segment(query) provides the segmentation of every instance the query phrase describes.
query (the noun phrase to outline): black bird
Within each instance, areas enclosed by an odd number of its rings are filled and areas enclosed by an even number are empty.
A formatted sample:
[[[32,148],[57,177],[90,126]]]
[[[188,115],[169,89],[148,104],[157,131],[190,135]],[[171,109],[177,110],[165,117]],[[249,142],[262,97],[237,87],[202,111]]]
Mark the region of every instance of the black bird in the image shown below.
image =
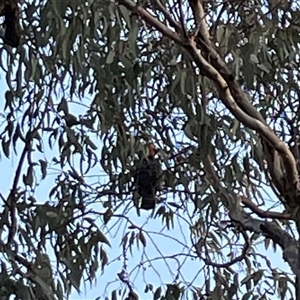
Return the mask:
[[[155,148],[153,144],[148,145],[149,152],[148,156],[143,158],[140,163],[136,171],[135,176],[135,182],[137,189],[138,193],[142,199],[141,204],[141,208],[147,210],[154,209],[156,202],[156,193],[159,186],[159,181],[161,174],[161,169],[159,161],[154,156],[159,152]]]
[[[3,40],[5,44],[9,45],[12,47],[18,47],[20,43],[21,37],[21,29],[19,15],[20,13],[18,3],[16,0],[0,0],[0,16],[4,16],[5,17],[4,24],[4,33],[0,36]]]

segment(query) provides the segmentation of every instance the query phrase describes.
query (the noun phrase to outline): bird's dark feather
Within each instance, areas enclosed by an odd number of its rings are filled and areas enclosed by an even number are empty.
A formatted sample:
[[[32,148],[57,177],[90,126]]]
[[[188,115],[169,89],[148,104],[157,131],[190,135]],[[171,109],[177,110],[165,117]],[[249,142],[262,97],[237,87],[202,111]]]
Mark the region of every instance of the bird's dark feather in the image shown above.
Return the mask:
[[[160,172],[160,165],[158,161],[152,157],[143,158],[136,172],[135,177],[135,182],[139,194],[142,198],[141,208],[146,209],[150,209],[154,208],[155,204],[155,196],[157,189],[159,180]]]
[[[13,47],[18,47],[20,43],[21,35],[21,29],[19,17],[19,12],[18,1],[14,0],[8,1],[9,0],[2,1],[4,0],[0,0],[0,14],[1,16],[5,16],[4,26],[5,26],[4,30],[5,30],[3,35],[1,35],[1,37],[4,41],[6,45],[7,44]]]

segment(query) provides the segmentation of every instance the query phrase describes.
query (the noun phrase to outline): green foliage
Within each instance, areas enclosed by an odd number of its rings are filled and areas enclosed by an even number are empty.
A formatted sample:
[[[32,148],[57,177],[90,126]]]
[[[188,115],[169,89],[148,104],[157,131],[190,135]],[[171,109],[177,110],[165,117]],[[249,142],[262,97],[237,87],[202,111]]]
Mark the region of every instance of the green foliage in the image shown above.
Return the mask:
[[[278,205],[277,212],[270,223],[281,232],[293,235],[295,218],[278,216],[284,210],[297,212],[297,208],[280,203],[284,198],[266,167],[266,151],[260,136],[233,116],[231,107],[226,107],[216,83],[206,77],[207,71],[196,66],[191,55],[164,32],[159,32],[146,16],[135,10],[130,11],[125,0],[118,2],[99,0],[76,1],[72,0],[48,0],[22,3],[23,44],[16,51],[4,45],[1,50],[1,66],[8,88],[3,94],[0,134],[2,172],[12,165],[12,177],[1,186],[2,209],[0,213],[1,299],[38,299],[61,299],[74,291],[82,291],[86,283],[98,283],[98,299],[159,299],[163,300],[194,299],[260,299],[285,298],[294,295],[293,277],[276,267],[257,247],[280,246],[284,251],[284,243],[261,230],[257,223],[270,220],[266,212]],[[279,138],[293,146],[297,141],[300,125],[299,104],[299,5],[291,2],[290,8],[263,1],[211,1],[203,4],[211,37],[221,58],[227,63],[236,81]],[[145,154],[145,145],[149,141],[160,149],[163,183],[158,194],[158,203],[154,212],[144,213],[138,207],[132,177],[138,158]],[[139,8],[146,9],[166,28],[171,28],[170,18],[185,26],[186,34],[181,35],[182,40],[192,35],[196,27],[190,1],[156,1],[139,3]],[[133,278],[142,278],[136,286]],[[208,63],[215,58],[207,54]],[[249,222],[238,222],[240,216]],[[253,210],[253,205],[264,212]]]

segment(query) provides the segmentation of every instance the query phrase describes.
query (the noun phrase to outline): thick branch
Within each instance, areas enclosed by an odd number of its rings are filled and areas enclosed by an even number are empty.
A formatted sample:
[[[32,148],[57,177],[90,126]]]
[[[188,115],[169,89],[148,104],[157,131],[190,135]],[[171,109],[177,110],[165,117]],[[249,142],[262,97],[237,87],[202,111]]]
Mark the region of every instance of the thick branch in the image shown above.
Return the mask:
[[[230,70],[227,65],[221,57],[211,40],[201,0],[189,0],[189,3],[193,11],[195,22],[197,26],[195,34],[195,39],[198,47],[199,47],[205,51],[205,58],[218,72],[226,82],[233,98],[240,109],[250,116],[258,120],[268,127],[263,117],[249,101],[247,96],[238,83],[230,79],[232,77]],[[279,151],[283,155],[285,166],[288,185],[282,184],[276,186],[282,191],[289,194],[290,198],[295,198],[299,188],[297,169],[295,162],[288,148],[279,150],[280,145],[279,138],[277,141],[271,142],[273,147]],[[256,130],[263,136],[266,136],[256,128],[250,127]],[[219,84],[214,79],[210,77],[217,85]],[[229,109],[228,104],[224,103]],[[269,142],[271,140],[266,137]],[[275,172],[275,176],[279,174]],[[272,164],[270,160],[268,162]],[[244,123],[241,119],[240,121]],[[274,173],[272,177],[274,178]]]
[[[290,220],[293,218],[291,214],[287,212],[279,213],[281,212],[267,211],[261,209],[249,199],[246,197],[241,195],[240,197],[243,204],[253,212],[262,218],[268,218],[280,220]]]
[[[289,166],[289,170],[292,172],[292,176],[293,180],[292,183],[296,185],[298,182],[298,174],[296,165],[295,160],[291,152],[286,144],[278,138],[271,128],[264,123],[257,119],[252,117],[243,111],[237,104],[231,93],[227,83],[218,71],[211,65],[205,60],[200,51],[197,47],[195,42],[191,41],[190,45],[190,49],[189,54],[193,57],[194,61],[201,70],[205,70],[207,77],[214,81],[218,89],[221,98],[224,104],[231,112],[236,118],[248,127],[255,130],[268,141],[271,143],[278,152],[284,155]]]
[[[291,269],[295,274],[299,276],[298,259],[299,252],[298,247],[296,240],[291,237],[288,233],[282,230],[279,226],[272,222],[262,221],[255,219],[251,217],[240,207],[240,208],[230,212],[230,217],[232,221],[236,222],[246,230],[260,234],[261,233],[265,236],[271,239],[282,248],[283,252],[283,258],[289,265]]]
[[[147,23],[148,24],[152,26],[158,30],[165,36],[169,37],[170,39],[174,41],[178,44],[182,46],[186,46],[187,45],[187,41],[182,38],[181,35],[169,29],[166,25],[162,23],[155,17],[147,11],[141,6],[136,6],[138,5],[134,2],[130,0],[118,0],[119,4],[123,5],[128,9],[135,12],[136,13],[144,19]]]
[[[254,233],[261,234],[261,233],[265,236],[270,238],[282,248],[283,252],[283,258],[290,266],[293,272],[298,275],[298,254],[299,254],[297,241],[291,237],[288,233],[284,231],[277,225],[273,222],[268,222],[263,220],[259,220],[251,217],[250,215],[246,213],[241,204],[244,200],[238,195],[233,195],[225,189],[221,185],[216,173],[212,167],[211,161],[208,157],[208,161],[210,166],[210,175],[212,176],[213,182],[214,187],[218,193],[220,198],[225,205],[229,211],[229,216],[231,220],[235,223],[237,223],[237,227],[240,226],[244,229]]]

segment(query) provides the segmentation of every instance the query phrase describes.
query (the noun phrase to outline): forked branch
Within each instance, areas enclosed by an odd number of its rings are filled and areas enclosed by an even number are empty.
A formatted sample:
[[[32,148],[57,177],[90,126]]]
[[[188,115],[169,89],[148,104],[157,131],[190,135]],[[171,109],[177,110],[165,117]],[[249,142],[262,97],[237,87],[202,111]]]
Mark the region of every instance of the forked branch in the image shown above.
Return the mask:
[[[248,99],[248,97],[235,80],[230,75],[230,71],[226,64],[221,58],[215,48],[210,41],[208,28],[205,22],[203,8],[200,0],[190,0],[190,4],[193,8],[197,28],[196,35],[186,38],[185,36],[173,31],[160,21],[148,11],[141,6],[137,6],[136,3],[130,0],[119,0],[119,3],[138,14],[148,25],[152,26],[179,45],[188,53],[201,72],[213,81],[218,89],[219,95],[223,103],[236,118],[238,120],[251,129],[255,130],[261,137],[270,143],[270,145],[280,153],[283,160],[288,178],[288,186],[286,187],[287,193],[295,198],[299,193],[298,171],[294,157],[288,147],[274,132],[266,123],[261,115]]]

